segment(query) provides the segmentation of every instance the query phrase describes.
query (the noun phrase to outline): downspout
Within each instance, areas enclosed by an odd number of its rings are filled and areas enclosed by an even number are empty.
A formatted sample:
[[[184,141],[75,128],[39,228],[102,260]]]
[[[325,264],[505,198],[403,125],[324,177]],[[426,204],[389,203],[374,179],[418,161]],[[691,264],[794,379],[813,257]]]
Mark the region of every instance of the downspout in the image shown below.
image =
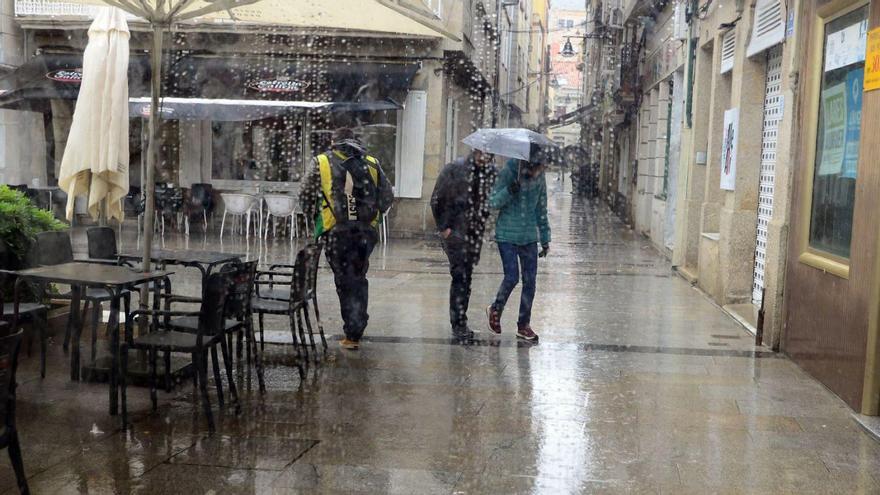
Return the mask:
[[[686,99],[686,119],[688,128],[692,128],[693,124],[693,99],[695,71],[695,62],[698,36],[695,35],[696,27],[696,17],[699,6],[699,0],[691,0],[690,11],[688,15],[688,21],[690,34],[689,38],[688,57],[688,77]]]

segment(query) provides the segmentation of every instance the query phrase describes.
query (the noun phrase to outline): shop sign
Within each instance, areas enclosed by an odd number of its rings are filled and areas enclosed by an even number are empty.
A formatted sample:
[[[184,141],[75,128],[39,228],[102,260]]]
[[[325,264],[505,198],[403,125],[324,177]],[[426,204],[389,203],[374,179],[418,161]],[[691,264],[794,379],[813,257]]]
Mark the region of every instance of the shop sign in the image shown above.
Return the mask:
[[[737,150],[739,112],[737,107],[725,111],[724,116],[724,130],[722,143],[721,162],[720,188],[724,190],[735,190]]]
[[[141,116],[145,118],[149,118],[151,114],[151,105],[147,104],[142,106],[139,112]],[[163,117],[168,118],[174,114],[174,109],[169,107],[160,107],[160,112]]]
[[[866,47],[864,91],[868,91],[880,89],[880,28],[875,28],[869,32]]]
[[[248,83],[247,87],[261,92],[276,93],[293,93],[303,91],[309,87],[310,83],[306,81],[287,79],[276,79],[272,80],[255,80]]]
[[[47,74],[46,77],[51,80],[64,83],[77,84],[81,84],[82,80],[82,71],[81,67],[76,69],[64,69],[53,71]]]

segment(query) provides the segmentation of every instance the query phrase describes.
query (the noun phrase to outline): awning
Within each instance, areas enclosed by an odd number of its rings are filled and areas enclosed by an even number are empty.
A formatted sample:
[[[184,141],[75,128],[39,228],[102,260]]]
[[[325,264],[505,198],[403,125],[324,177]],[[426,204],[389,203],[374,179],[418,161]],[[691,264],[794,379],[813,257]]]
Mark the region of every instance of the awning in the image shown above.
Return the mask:
[[[180,54],[165,57],[163,71],[163,116],[172,119],[190,119],[224,121],[253,120],[309,110],[347,111],[351,112],[400,109],[398,102],[403,100],[420,65],[363,61],[294,60],[277,57],[234,56],[223,58],[213,56]],[[0,108],[50,112],[52,99],[72,100],[77,98],[82,75],[80,54],[45,54],[32,59],[0,82]],[[149,115],[149,87],[150,71],[146,54],[133,54],[130,59],[129,84],[132,101],[132,116]]]

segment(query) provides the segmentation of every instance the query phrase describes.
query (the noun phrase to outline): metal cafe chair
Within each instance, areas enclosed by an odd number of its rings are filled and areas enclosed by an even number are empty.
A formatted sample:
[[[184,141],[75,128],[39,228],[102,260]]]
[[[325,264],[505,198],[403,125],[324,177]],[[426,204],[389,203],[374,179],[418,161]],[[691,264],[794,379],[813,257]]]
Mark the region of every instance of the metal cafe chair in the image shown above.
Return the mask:
[[[308,347],[316,348],[311,323],[308,318],[308,309],[307,305],[309,263],[312,255],[310,250],[305,249],[298,251],[295,263],[291,270],[257,271],[256,292],[252,304],[253,310],[258,316],[261,343],[261,347],[265,346],[264,333],[264,314],[288,316],[293,345],[296,349],[298,360],[301,355],[300,346],[305,357],[308,361]],[[311,344],[306,344],[306,328],[308,328]],[[285,290],[275,292],[276,288],[281,289],[283,285]],[[262,287],[268,287],[264,294]]]
[[[179,218],[184,206],[183,192],[180,188],[164,183],[156,183],[154,199],[156,212],[160,221],[157,226],[160,230],[163,236],[165,232],[165,219],[168,215],[177,222],[178,230],[180,226]]]
[[[306,256],[304,276],[303,298],[304,304],[303,311],[312,349],[316,349],[308,306],[310,302],[315,315],[315,321],[325,354],[328,348],[317,299],[317,282],[322,246],[318,244],[309,244],[304,249]],[[292,275],[296,269],[296,265],[277,263],[269,266],[268,270],[258,273],[269,280],[262,280],[256,289],[264,299],[285,301],[289,301],[291,292],[289,285],[278,282],[272,283],[276,276],[284,280]],[[260,316],[260,331],[262,336],[262,316]]]
[[[23,494],[30,494],[24,469],[16,419],[16,383],[15,378],[22,335],[22,330],[7,334],[9,327],[7,322],[0,322],[0,350],[0,416],[3,422],[3,428],[0,432],[0,448],[7,448],[15,475],[19,491]]]
[[[38,233],[34,244],[37,248],[30,251],[26,263],[31,267],[57,265],[74,261],[71,239],[68,231],[51,231]],[[92,310],[91,316],[92,322],[92,342],[96,341],[98,324],[101,318],[100,309],[101,303],[109,303],[113,297],[106,289],[90,287],[85,289],[82,297],[85,302],[82,313],[87,315],[90,305]],[[83,328],[72,328],[73,321],[68,318],[63,346],[64,351],[68,350],[72,336],[77,347]],[[127,290],[123,292],[124,314],[128,314],[130,308],[131,292]],[[56,298],[70,300],[72,297],[70,293],[52,295]],[[92,346],[92,359],[94,359],[96,348]],[[83,260],[93,262],[101,262],[96,260]]]
[[[219,271],[230,278],[231,282],[226,301],[225,316],[223,323],[223,331],[227,336],[227,344],[230,350],[230,360],[232,356],[233,337],[238,336],[237,355],[241,358],[243,341],[247,339],[247,363],[250,364],[253,352],[260,389],[264,393],[265,387],[262,360],[257,348],[252,319],[252,308],[251,304],[257,267],[257,260],[243,262],[232,262],[225,265]],[[198,329],[198,318],[190,315],[169,320],[167,325],[174,330],[191,333],[196,333]],[[165,295],[166,304],[175,302],[194,303],[201,303],[203,299],[190,297],[173,295]],[[218,379],[218,401],[223,404],[222,390]],[[212,359],[216,370],[218,366],[216,352],[212,350]],[[170,371],[166,368],[166,374]]]
[[[222,241],[227,214],[233,216],[233,219],[245,219],[245,235],[249,240],[251,215],[256,213],[255,208],[259,208],[257,199],[254,195],[239,193],[220,193],[224,203],[224,210],[223,217],[221,225],[220,237]],[[258,223],[258,232],[262,229]]]
[[[40,372],[41,378],[45,378],[47,349],[47,332],[49,307],[38,301],[34,302],[19,302],[18,307],[12,302],[4,302],[4,294],[0,293],[0,323],[10,324],[13,329],[20,329],[22,324],[29,324],[33,332],[38,332],[40,343]],[[0,271],[0,282],[4,282],[1,286],[11,287],[15,286],[17,291],[22,288],[15,284],[16,280],[14,273]],[[42,294],[42,290],[31,290],[35,295]],[[28,355],[30,355],[32,344],[28,346]],[[20,295],[11,301],[19,300]]]
[[[123,429],[127,427],[128,422],[127,407],[127,387],[128,349],[136,349],[146,351],[149,359],[150,393],[153,411],[157,411],[157,361],[159,352],[187,353],[192,356],[201,397],[202,406],[208,422],[210,432],[215,431],[215,426],[207,388],[208,351],[216,353],[216,346],[220,346],[226,365],[226,371],[232,397],[238,406],[237,390],[232,375],[224,325],[226,301],[231,282],[227,274],[218,272],[211,275],[206,280],[199,312],[149,309],[137,309],[126,322],[125,338],[120,351],[122,376],[121,382],[122,418]],[[197,318],[198,323],[196,333],[177,331],[163,324],[166,319],[157,316],[171,317],[180,316]],[[149,331],[134,339],[133,332],[133,322],[140,317],[145,318]],[[214,376],[218,390],[221,385],[219,371],[215,360],[214,367]]]
[[[201,183],[194,183],[189,190],[188,194],[185,194],[184,208],[185,234],[189,235],[190,220],[193,215],[202,214],[205,232],[207,232],[208,226],[208,214],[213,212],[214,207],[213,188],[211,184]]]

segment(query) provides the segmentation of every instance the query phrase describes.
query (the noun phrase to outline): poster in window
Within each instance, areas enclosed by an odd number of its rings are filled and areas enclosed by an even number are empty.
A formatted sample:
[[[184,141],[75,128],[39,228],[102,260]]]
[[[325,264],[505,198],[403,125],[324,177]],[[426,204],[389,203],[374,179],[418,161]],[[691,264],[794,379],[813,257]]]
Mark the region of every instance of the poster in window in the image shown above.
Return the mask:
[[[848,72],[846,80],[846,125],[842,177],[855,179],[857,174],[857,168],[859,156],[860,133],[864,72],[863,68]]]
[[[846,83],[840,83],[822,91],[822,120],[820,124],[824,130],[822,138],[821,159],[818,169],[818,176],[840,174],[843,162],[846,126]]]
[[[864,61],[866,52],[868,25],[867,20],[864,20],[828,35],[826,39],[825,54],[825,62],[824,71],[828,72],[856,63]]]
[[[724,111],[724,128],[722,145],[721,162],[720,187],[724,190],[735,190],[738,126],[738,107]]]

